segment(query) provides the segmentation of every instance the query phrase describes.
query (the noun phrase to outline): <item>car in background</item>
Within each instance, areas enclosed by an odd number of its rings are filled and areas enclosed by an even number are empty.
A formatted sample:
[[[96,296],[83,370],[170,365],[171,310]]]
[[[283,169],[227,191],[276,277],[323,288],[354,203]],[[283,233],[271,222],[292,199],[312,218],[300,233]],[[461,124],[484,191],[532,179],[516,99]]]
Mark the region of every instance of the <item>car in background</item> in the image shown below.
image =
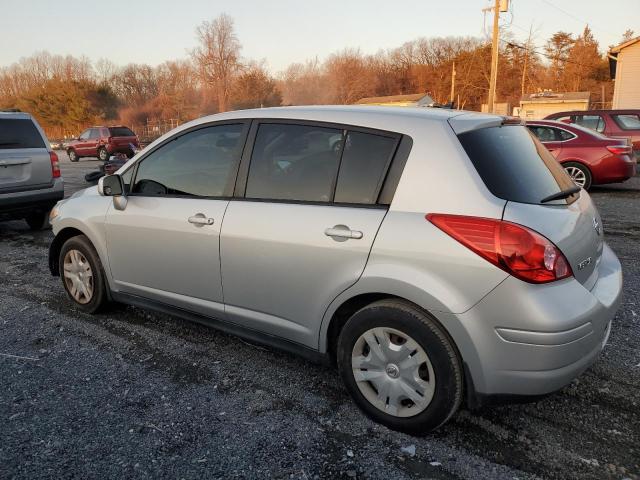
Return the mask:
[[[27,113],[11,111],[7,112],[0,111],[0,219],[8,220],[15,219],[25,219],[31,229],[37,230],[46,226],[49,212],[56,203],[64,197],[64,187],[57,156],[52,150],[46,136],[34,118]]]
[[[71,162],[77,162],[80,158],[87,157],[96,157],[102,161],[107,161],[114,153],[125,153],[130,159],[134,154],[132,147],[139,148],[139,141],[137,136],[132,130],[125,126],[113,126],[109,127],[97,126],[86,129],[77,139],[68,142],[66,149],[68,155]]]
[[[64,148],[64,144],[63,140],[49,140],[50,146],[52,150],[63,150]]]
[[[619,109],[617,110],[600,110],[572,111],[558,112],[547,116],[545,119],[558,121],[568,124],[574,124],[591,129],[608,137],[619,137],[630,138],[636,158],[640,158],[640,110],[636,109]]]
[[[243,110],[206,117],[188,123],[161,137],[111,176],[59,203],[50,216],[55,237],[49,250],[49,269],[58,277],[74,307],[91,314],[113,300],[174,314],[314,358],[335,363],[357,405],[371,417],[391,428],[421,435],[445,423],[465,401],[473,407],[496,400],[551,393],[568,384],[594,362],[605,345],[622,296],[621,264],[604,240],[601,219],[588,193],[575,185],[559,164],[518,119],[453,110],[362,106],[329,106]]]
[[[560,163],[576,184],[587,190],[593,185],[622,182],[635,175],[636,163],[632,156],[632,148],[629,139],[613,138],[607,137],[595,131],[578,125],[546,120],[527,121],[526,125]]]

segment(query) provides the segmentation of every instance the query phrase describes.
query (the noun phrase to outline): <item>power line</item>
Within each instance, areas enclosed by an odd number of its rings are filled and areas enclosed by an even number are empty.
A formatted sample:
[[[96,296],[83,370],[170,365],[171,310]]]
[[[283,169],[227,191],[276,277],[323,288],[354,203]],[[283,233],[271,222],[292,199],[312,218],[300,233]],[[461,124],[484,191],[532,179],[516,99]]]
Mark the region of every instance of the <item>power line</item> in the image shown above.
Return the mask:
[[[576,16],[560,7],[557,6],[548,0],[540,0],[549,6],[563,13],[567,16],[588,26],[590,23]],[[601,31],[610,35],[616,35],[611,32],[600,28],[596,26],[591,23],[591,27]]]
[[[529,47],[508,40],[500,39],[500,41],[510,46],[521,49],[531,51],[554,61],[557,58],[552,55],[539,51],[539,48]],[[563,62],[577,65],[586,68],[591,68],[593,65],[588,65],[568,59],[564,59]]]

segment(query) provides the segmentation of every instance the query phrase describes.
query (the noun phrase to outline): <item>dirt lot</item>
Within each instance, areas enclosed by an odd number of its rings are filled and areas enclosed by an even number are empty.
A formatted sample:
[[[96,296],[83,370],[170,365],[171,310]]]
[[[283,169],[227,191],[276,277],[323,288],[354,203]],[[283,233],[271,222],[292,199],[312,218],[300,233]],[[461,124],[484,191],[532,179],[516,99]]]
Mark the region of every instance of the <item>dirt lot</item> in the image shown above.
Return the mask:
[[[563,391],[537,403],[461,412],[437,434],[419,439],[393,432],[366,419],[349,399],[335,371],[289,355],[252,345],[202,326],[128,307],[97,316],[82,315],[66,298],[59,279],[50,277],[47,267],[47,247],[53,236],[50,231],[31,233],[21,221],[0,224],[0,478],[364,478],[509,479],[548,478],[567,479],[640,478],[640,187],[640,176],[621,186],[594,189],[592,195],[602,214],[607,239],[624,264],[625,298],[611,332],[610,342],[597,363]],[[61,161],[68,192],[84,187],[83,174],[97,167],[97,162],[84,160],[77,164]]]

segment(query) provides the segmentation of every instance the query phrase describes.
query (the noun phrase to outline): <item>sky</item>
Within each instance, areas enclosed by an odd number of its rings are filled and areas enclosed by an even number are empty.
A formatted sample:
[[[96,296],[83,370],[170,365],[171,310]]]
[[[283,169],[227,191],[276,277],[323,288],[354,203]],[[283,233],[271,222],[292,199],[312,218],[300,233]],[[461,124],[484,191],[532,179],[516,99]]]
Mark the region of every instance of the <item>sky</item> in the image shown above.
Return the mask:
[[[348,47],[358,48],[365,54],[396,47],[419,37],[452,36],[483,36],[490,32],[490,15],[485,20],[482,9],[489,6],[490,0],[297,0],[99,0],[0,0],[0,66],[5,66],[38,51],[46,50],[54,54],[86,56],[95,61],[104,56],[120,66],[132,62],[156,65],[168,60],[185,58],[196,43],[194,28],[204,20],[211,20],[224,11],[233,18],[244,58],[264,59],[271,72],[279,72],[292,62],[301,62],[318,57],[321,61],[330,54]],[[536,44],[541,47],[551,34],[559,30],[578,33],[589,24],[603,51],[610,45],[619,43],[624,31],[629,28],[640,34],[640,0],[510,0],[510,12],[502,14],[501,21],[517,40],[524,42],[532,25]]]

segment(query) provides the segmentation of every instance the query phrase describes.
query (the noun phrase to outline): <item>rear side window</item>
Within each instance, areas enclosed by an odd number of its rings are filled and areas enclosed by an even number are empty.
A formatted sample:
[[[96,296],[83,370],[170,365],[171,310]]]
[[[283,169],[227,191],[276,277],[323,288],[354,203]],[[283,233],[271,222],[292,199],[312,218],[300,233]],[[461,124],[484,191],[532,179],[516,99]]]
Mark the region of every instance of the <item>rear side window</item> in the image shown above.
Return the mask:
[[[343,140],[343,130],[316,126],[281,124],[261,124],[258,129],[252,154],[245,194],[246,198],[323,202],[328,202],[332,200],[333,187],[339,166],[341,147]]]
[[[621,129],[626,130],[640,130],[640,115],[636,114],[613,114],[612,117],[616,123]]]
[[[335,202],[344,203],[369,204],[376,204],[377,196],[383,181],[384,177],[397,145],[397,139],[379,135],[350,131],[347,136],[341,160],[335,195]]]
[[[576,118],[575,123],[582,126],[601,133],[605,130],[605,124],[603,118],[598,115],[577,115]]]
[[[111,136],[116,137],[122,137],[135,136],[135,133],[133,131],[126,127],[110,127],[109,130]]]
[[[34,124],[30,119],[0,119],[0,149],[14,149],[37,148],[46,148],[43,138]]]
[[[524,126],[509,126],[493,127],[474,130],[458,135],[460,142],[486,186],[494,195],[502,199],[522,203],[539,204],[543,198],[576,186],[560,165],[547,150]]]

